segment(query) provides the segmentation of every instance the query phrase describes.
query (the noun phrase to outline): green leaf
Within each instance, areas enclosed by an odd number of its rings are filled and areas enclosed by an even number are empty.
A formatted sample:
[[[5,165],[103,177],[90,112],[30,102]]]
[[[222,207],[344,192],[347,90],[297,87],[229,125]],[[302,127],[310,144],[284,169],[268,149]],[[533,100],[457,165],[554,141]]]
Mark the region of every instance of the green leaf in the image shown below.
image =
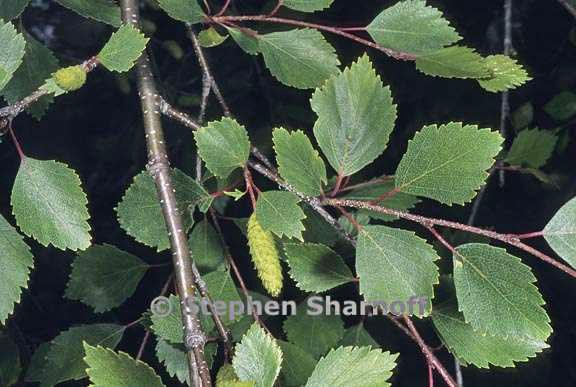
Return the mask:
[[[306,12],[313,12],[323,10],[330,7],[335,0],[284,0],[282,5],[288,8],[299,11]]]
[[[12,190],[11,201],[13,211],[18,225],[25,234],[34,238],[44,246],[51,244],[60,249],[83,250],[91,245],[89,218],[86,196],[81,187],[81,182],[76,172],[64,164],[54,161],[43,161],[25,157],[22,161]]]
[[[543,231],[544,237],[548,243],[557,254],[574,268],[576,268],[576,198],[573,198],[561,207],[546,226]]]
[[[118,352],[99,346],[92,346],[85,342],[84,346],[86,354],[85,360],[89,367],[86,371],[90,378],[91,386],[96,387],[127,386],[125,387],[165,387],[161,379],[150,366],[143,362],[134,359],[124,352]]]
[[[355,326],[348,328],[339,344],[341,346],[370,346],[374,348],[380,347],[378,346],[380,345],[376,342],[365,328],[362,322]]]
[[[228,118],[224,118],[219,121],[214,121],[209,123],[194,133],[195,140],[197,145],[199,154],[206,164],[206,167],[215,175],[224,178],[237,168],[243,168],[248,159],[250,151],[250,143],[246,129],[233,119]]]
[[[5,87],[21,64],[25,53],[25,47],[26,43],[23,35],[18,33],[12,24],[13,23],[3,23],[0,18],[0,92]]]
[[[396,118],[396,107],[393,103],[389,87],[383,87],[381,79],[376,73],[368,56],[364,55],[338,76],[331,78],[323,87],[316,90],[311,100],[311,106],[319,117],[314,126],[314,134],[320,147],[331,165],[337,172],[347,176],[354,174],[376,159],[385,149]]]
[[[325,309],[317,315],[319,306],[326,306],[312,299],[309,299],[299,304],[295,314],[290,315],[284,322],[283,329],[286,334],[288,341],[298,346],[316,358],[318,358],[323,355],[331,348],[338,344],[344,335],[344,331],[343,322],[340,317],[334,314],[327,315]]]
[[[342,257],[326,246],[320,244],[306,243],[284,243],[284,251],[291,269],[289,273],[296,283],[297,287],[308,292],[323,292],[340,285],[354,280],[354,276],[344,261]]]
[[[180,344],[184,342],[183,336],[180,300],[177,295],[170,295],[168,298],[169,305],[156,305],[155,308],[166,307],[166,309],[161,309],[162,311],[166,310],[166,314],[162,313],[162,314],[157,313],[157,310],[152,310],[151,317],[150,316],[152,323],[151,328],[157,337],[173,344]]]
[[[317,362],[316,359],[296,345],[283,341],[279,341],[278,344],[279,344],[283,354],[283,358],[281,374],[282,385],[286,387],[300,387],[304,385],[312,373]]]
[[[460,46],[452,46],[427,54],[419,56],[416,60],[416,68],[427,75],[449,78],[482,78],[487,77],[491,74],[484,65],[482,57],[471,48]]]
[[[162,363],[166,369],[167,373],[172,377],[176,377],[181,383],[185,383],[188,385],[192,385],[189,381],[189,375],[187,355],[185,351],[161,339],[158,339],[156,347],[156,354],[158,361]]]
[[[303,240],[301,232],[305,230],[302,221],[306,216],[298,204],[300,200],[295,194],[285,191],[267,191],[260,194],[257,201],[255,211],[257,219],[263,229],[271,232],[280,237],[295,238]]]
[[[258,36],[259,42],[259,48],[264,58],[265,64],[275,78],[286,85],[301,89],[308,89],[320,86],[332,75],[338,72],[339,61],[333,47],[327,42],[319,31],[311,29],[296,29],[288,31],[271,33]]]
[[[434,199],[442,203],[450,205],[454,203],[463,204],[471,200],[484,182],[488,175],[486,171],[494,163],[494,159],[500,150],[503,139],[499,134],[488,129],[479,129],[474,125],[464,125],[460,123],[450,123],[442,126],[432,125],[426,126],[409,142],[407,151],[404,155],[397,169],[395,183],[396,189],[402,192]]]
[[[529,167],[538,168],[544,166],[553,153],[558,137],[550,131],[534,129],[527,129],[522,131],[516,136],[512,145],[504,161],[512,165],[525,165]]]
[[[16,345],[8,335],[0,334],[0,347],[2,350],[0,353],[0,385],[7,387],[15,385],[18,381],[22,371],[22,367],[18,345]]]
[[[0,0],[0,20],[9,21],[19,16],[29,4],[30,0]]]
[[[78,326],[62,332],[45,347],[41,346],[34,355],[36,359],[35,368],[36,372],[27,374],[27,380],[31,382],[39,382],[41,387],[51,387],[62,382],[70,380],[79,380],[86,377],[86,364],[83,359],[84,355],[83,343],[113,348],[120,342],[124,331],[124,327],[112,324],[94,324],[88,325]]]
[[[334,246],[339,238],[339,234],[335,233],[333,228],[330,224],[308,205],[302,205],[306,218],[303,222],[305,229],[303,236],[305,241],[313,243],[320,243],[329,246]]]
[[[154,180],[146,170],[135,177],[133,183],[126,191],[116,210],[121,227],[130,235],[140,242],[152,247],[156,247],[158,251],[168,249],[170,244],[165,223]],[[177,169],[172,169],[172,178],[179,210],[183,220],[184,231],[188,232],[192,225],[191,211],[197,204],[203,212],[210,206],[212,198],[198,182]]]
[[[119,306],[134,293],[140,281],[148,269],[148,265],[140,259],[111,245],[93,245],[77,256],[72,264],[72,270],[65,294],[67,298],[80,301],[92,307],[96,313],[102,313]]]
[[[389,179],[377,184],[373,184],[353,190],[345,196],[346,199],[368,201],[375,201],[378,205],[389,208],[405,211],[411,209],[421,201],[416,196],[394,191],[394,179]],[[386,221],[396,220],[397,217],[380,213],[375,211],[365,210],[358,210],[358,214],[367,214],[371,218]]]
[[[24,379],[26,382],[30,382],[41,381],[45,372],[44,369],[46,365],[47,361],[47,357],[50,350],[51,342],[43,342],[37,347],[32,356]]]
[[[214,271],[202,277],[206,283],[208,289],[213,300],[223,302],[229,309],[231,305],[239,304],[242,301],[234,282],[229,272],[229,271],[221,270],[223,271]],[[228,325],[239,319],[241,315],[229,315],[227,311],[225,314],[221,316],[223,322]]]
[[[198,42],[202,47],[209,48],[218,46],[224,42],[228,37],[228,35],[220,35],[216,29],[212,27],[210,27],[201,31],[198,35]]]
[[[144,50],[149,40],[137,29],[130,25],[124,25],[113,33],[109,40],[97,56],[101,64],[110,71],[125,72],[131,69]]]
[[[533,122],[534,118],[534,107],[531,102],[527,102],[522,105],[513,111],[511,115],[511,119],[512,127],[517,131],[524,128],[528,126]],[[576,103],[574,106],[576,107]]]
[[[193,254],[193,259],[197,267],[201,273],[208,273],[221,267],[224,262],[224,250],[219,236],[209,222],[206,219],[196,224],[189,238],[189,242],[190,248]]]
[[[506,338],[511,337],[523,340],[534,341],[545,341],[551,333],[550,320],[542,306],[544,301],[535,284],[536,280],[529,267],[523,264],[519,258],[508,254],[506,250],[479,243],[471,243],[457,247],[453,258],[454,270],[454,280],[459,308],[463,313],[466,321],[481,334],[489,334]]]
[[[444,344],[455,357],[463,364],[472,364],[480,368],[487,368],[491,365],[502,367],[514,367],[516,362],[527,361],[548,346],[543,342],[535,340],[523,340],[513,336],[505,338],[489,334],[482,334],[474,330],[470,324],[466,323],[462,314],[456,310],[455,306],[446,305],[434,309],[432,316],[433,322]]]
[[[202,22],[206,16],[199,3],[197,0],[188,0],[184,1],[180,0],[158,0],[160,7],[171,17],[177,20],[193,24]]]
[[[25,34],[26,44],[25,53],[22,64],[14,74],[11,80],[5,87],[2,92],[4,98],[10,104],[16,103],[38,89],[58,68],[58,61],[51,51],[35,39],[30,34]],[[45,96],[30,106],[28,110],[36,119],[40,119],[54,98],[51,96]]]
[[[120,9],[114,2],[107,0],[55,0],[61,5],[85,17],[117,27],[121,26],[121,14]]]
[[[392,371],[396,365],[397,354],[393,355],[389,351],[384,352],[379,349],[371,349],[371,347],[340,347],[330,351],[326,356],[319,361],[313,373],[304,387],[387,387],[391,385],[387,381],[392,375]]]
[[[33,257],[27,244],[23,241],[23,237],[12,227],[4,217],[0,215],[0,323],[4,324],[8,317],[13,311],[15,304],[19,303],[23,287],[27,288],[30,273],[34,264]]]
[[[491,92],[501,92],[519,87],[531,79],[528,75],[527,71],[513,59],[504,55],[495,55],[484,58],[484,64],[490,73],[490,77],[478,80],[481,87]]]
[[[259,34],[255,31],[250,29],[244,28],[238,28],[226,27],[229,33],[241,49],[248,54],[252,55],[256,55],[260,52],[259,45],[259,40],[255,37]]]
[[[275,339],[269,335],[255,322],[247,333],[243,337],[241,341],[235,348],[235,354],[232,362],[235,372],[241,381],[256,381],[255,387],[272,387],[274,384],[279,374],[283,357],[282,352]]]
[[[544,105],[544,109],[547,114],[551,116],[554,120],[562,122],[570,119],[576,115],[576,94],[569,91],[565,91],[558,94],[552,98],[549,102]]]
[[[401,52],[417,55],[431,53],[460,40],[461,38],[438,9],[426,5],[425,0],[403,0],[381,12],[367,27],[367,31],[379,45]]]
[[[432,247],[412,232],[384,226],[365,226],[360,230],[356,252],[356,269],[360,279],[360,292],[367,302],[385,302],[389,309],[393,302],[402,302],[409,307],[404,311],[396,312],[420,317],[429,315],[431,308],[431,301],[434,295],[433,286],[439,282],[438,268],[434,263],[439,257]],[[425,297],[427,302],[423,315],[422,305],[409,301],[415,297]]]
[[[276,159],[281,177],[299,191],[309,196],[319,196],[322,192],[322,185],[327,183],[326,169],[323,161],[319,154],[313,147],[308,137],[301,131],[297,131],[290,133],[285,128],[276,128],[273,132],[274,149],[276,153]]]

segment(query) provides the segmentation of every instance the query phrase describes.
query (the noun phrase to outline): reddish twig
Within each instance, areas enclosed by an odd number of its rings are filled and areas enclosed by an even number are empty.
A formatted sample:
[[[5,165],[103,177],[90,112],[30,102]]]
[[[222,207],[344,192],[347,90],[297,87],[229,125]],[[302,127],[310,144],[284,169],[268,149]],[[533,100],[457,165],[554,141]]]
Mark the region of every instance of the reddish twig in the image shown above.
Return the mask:
[[[291,25],[323,31],[344,37],[363,45],[378,50],[395,59],[412,61],[416,59],[416,56],[411,54],[397,51],[383,47],[369,40],[360,37],[345,31],[339,28],[302,21],[275,17],[271,17],[267,15],[253,15],[249,16],[216,16],[211,18],[212,21],[219,23],[248,21],[249,22],[264,22]]]
[[[341,206],[364,209],[374,211],[412,221],[427,226],[431,226],[435,225],[459,230],[484,236],[496,240],[500,241],[525,251],[563,271],[576,279],[576,271],[551,257],[524,243],[514,235],[500,233],[468,225],[441,219],[426,217],[371,204],[364,201],[340,199],[325,199],[322,204],[333,206]]]

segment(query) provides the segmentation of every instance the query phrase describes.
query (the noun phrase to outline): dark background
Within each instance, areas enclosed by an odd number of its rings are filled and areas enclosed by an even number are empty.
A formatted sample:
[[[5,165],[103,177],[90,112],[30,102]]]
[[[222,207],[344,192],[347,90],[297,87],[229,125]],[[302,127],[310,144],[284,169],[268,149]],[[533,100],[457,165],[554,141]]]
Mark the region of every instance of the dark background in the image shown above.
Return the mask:
[[[55,159],[65,162],[78,171],[88,194],[94,242],[113,244],[151,263],[169,262],[169,254],[159,254],[131,240],[117,224],[114,208],[133,177],[144,168],[146,155],[138,102],[131,76],[119,78],[98,68],[89,78],[87,85],[79,91],[60,97],[40,122],[25,115],[16,119],[15,129],[27,155],[40,159]],[[398,62],[370,49],[369,54],[385,82],[391,85],[394,98],[399,107],[399,118],[387,152],[363,172],[365,178],[393,172],[409,138],[425,124],[461,121],[498,129],[500,117],[500,95],[485,92],[473,81],[437,79],[419,74],[411,63]],[[23,358],[26,363],[37,345],[75,324],[105,321],[126,324],[137,319],[162,286],[170,271],[169,267],[152,269],[146,276],[135,295],[121,309],[95,316],[88,307],[62,299],[73,254],[52,248],[43,248],[29,239],[35,254],[35,266],[30,285],[8,329],[24,344]],[[518,59],[527,67],[534,81],[510,94],[512,110],[529,101],[535,106],[535,126],[552,130],[556,125],[541,107],[561,90],[576,90],[576,48],[574,42],[574,18],[554,0],[516,0],[514,6],[513,37]],[[269,149],[272,126],[303,128],[310,134],[314,119],[308,103],[310,92],[286,88],[270,76],[260,60],[244,54],[230,39],[222,45],[207,51],[214,73],[235,115],[249,130],[251,139],[263,149]],[[535,271],[554,329],[550,348],[533,360],[514,369],[479,370],[473,366],[464,369],[465,386],[576,386],[576,282],[564,274],[534,258],[515,251]],[[527,232],[540,230],[560,206],[576,193],[575,143],[573,135],[567,149],[554,157],[545,170],[563,177],[558,188],[547,186],[529,176],[508,173],[505,186],[500,188],[494,178],[490,183],[476,224],[506,232]],[[183,27],[152,7],[146,5],[142,15],[157,26],[150,47],[159,82],[168,99],[183,108],[196,113],[201,81],[198,66]],[[82,59],[95,54],[112,31],[109,27],[83,19],[52,2],[40,2],[44,7],[30,7],[23,16],[23,25],[37,37],[53,28],[52,38],[45,42],[59,56],[62,65],[79,63]],[[444,0],[428,2],[441,9],[464,38],[463,42],[485,55],[502,51],[502,0],[469,1]],[[375,319],[367,323],[368,329],[384,348],[401,353],[398,367],[392,380],[394,386],[422,386],[427,384],[427,370],[422,356],[414,345],[385,320]],[[330,11],[307,16],[283,12],[286,17],[304,17],[323,24],[349,26],[364,25],[394,1],[358,1],[336,0]],[[194,165],[194,149],[190,130],[165,120],[171,160],[175,165],[191,173]],[[0,145],[0,213],[12,221],[9,197],[19,161],[12,143],[5,137]],[[257,287],[245,248],[245,241],[236,228],[227,224],[225,231],[233,252],[253,287]],[[448,207],[427,203],[416,208],[417,212],[466,222],[470,208]],[[363,47],[338,37],[327,36],[346,65],[367,50]],[[127,329],[119,349],[135,354],[143,335],[141,328]],[[238,11],[244,14],[257,13],[264,1],[236,0]],[[175,40],[184,49],[184,57],[178,61],[163,47],[166,40]],[[229,216],[247,216],[249,207],[245,200],[227,210]],[[428,322],[419,324],[431,345],[440,344]],[[221,114],[215,101],[211,99],[208,116],[215,120]],[[444,349],[437,353],[451,371],[453,362]],[[153,344],[149,344],[144,359],[154,365]],[[535,245],[547,252],[552,252],[544,242],[534,241]],[[271,187],[267,181],[256,179],[261,188]],[[345,287],[339,293],[353,291]]]

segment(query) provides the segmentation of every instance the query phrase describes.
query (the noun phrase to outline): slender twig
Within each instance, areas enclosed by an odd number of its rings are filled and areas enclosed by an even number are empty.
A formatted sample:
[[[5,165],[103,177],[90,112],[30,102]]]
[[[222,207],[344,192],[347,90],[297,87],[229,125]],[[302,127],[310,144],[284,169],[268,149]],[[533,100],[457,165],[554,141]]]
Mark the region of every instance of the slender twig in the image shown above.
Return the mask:
[[[226,1],[220,10],[216,15],[216,16],[220,16],[224,14],[226,12],[232,1],[233,0],[226,0]]]
[[[206,338],[198,318],[194,313],[189,313],[185,306],[194,299],[194,295],[196,288],[192,268],[192,261],[185,230],[182,221],[181,213],[177,205],[164,138],[158,94],[148,57],[145,52],[139,59],[136,65],[137,80],[142,109],[148,152],[148,169],[155,182],[168,232],[170,238],[177,290],[180,298],[184,333],[184,342],[187,350],[190,379],[194,387],[211,387],[210,371],[204,358],[204,349]],[[124,22],[139,29],[139,0],[121,0],[120,3]]]
[[[504,5],[504,32],[503,51],[504,55],[508,56],[513,52],[512,39],[512,16],[513,0],[505,0]],[[510,111],[509,96],[509,91],[504,91],[501,95],[500,118],[500,133],[504,139],[508,139],[508,132],[507,125]],[[499,183],[500,187],[503,187],[505,183],[505,170],[499,170]]]
[[[456,383],[451,376],[444,367],[439,360],[434,354],[430,348],[424,341],[418,332],[410,318],[406,316],[402,316],[407,327],[412,334],[412,336],[420,348],[426,359],[429,366],[433,367],[442,377],[448,386],[453,387],[457,387]]]
[[[532,247],[523,243],[519,238],[512,234],[504,234],[456,222],[440,219],[421,216],[402,211],[371,204],[364,201],[340,199],[325,199],[321,204],[333,206],[342,206],[370,210],[385,214],[394,216],[427,226],[433,226],[435,225],[459,230],[484,236],[496,240],[500,241],[525,251],[563,271],[576,279],[576,271],[551,257]]]
[[[417,57],[411,54],[397,51],[383,47],[369,40],[360,37],[345,31],[337,27],[334,27],[297,20],[274,17],[271,17],[267,15],[251,15],[249,16],[216,16],[211,18],[211,20],[218,23],[237,22],[247,21],[250,22],[264,22],[291,25],[307,28],[312,28],[318,30],[332,33],[349,39],[358,43],[382,52],[391,57],[401,60],[413,61]]]
[[[275,15],[279,10],[282,6],[284,2],[283,0],[277,0],[277,2],[275,6],[272,10],[268,15],[269,17]]]
[[[567,0],[558,0],[561,5],[565,7],[568,11],[570,13],[576,18],[576,7],[575,7]]]
[[[146,330],[146,331],[140,346],[136,357],[136,360],[140,360],[142,356],[147,343],[150,337],[150,330]],[[173,272],[168,278],[164,284],[159,294],[159,296],[164,296],[167,292],[173,280],[174,276]]]
[[[10,123],[9,126],[9,131],[10,135],[18,154],[21,161],[25,159],[25,157],[26,157],[18,140]]]

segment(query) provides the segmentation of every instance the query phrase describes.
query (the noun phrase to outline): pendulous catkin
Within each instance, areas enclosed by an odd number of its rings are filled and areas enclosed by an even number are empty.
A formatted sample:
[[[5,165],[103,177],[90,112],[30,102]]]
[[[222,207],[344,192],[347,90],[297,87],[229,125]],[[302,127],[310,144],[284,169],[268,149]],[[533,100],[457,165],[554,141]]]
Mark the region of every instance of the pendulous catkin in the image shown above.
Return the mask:
[[[268,291],[271,296],[276,297],[280,294],[283,284],[283,275],[279,257],[279,253],[273,237],[271,233],[263,229],[257,220],[255,213],[249,218],[248,225],[247,235],[251,256],[259,277],[263,284],[264,288]]]

